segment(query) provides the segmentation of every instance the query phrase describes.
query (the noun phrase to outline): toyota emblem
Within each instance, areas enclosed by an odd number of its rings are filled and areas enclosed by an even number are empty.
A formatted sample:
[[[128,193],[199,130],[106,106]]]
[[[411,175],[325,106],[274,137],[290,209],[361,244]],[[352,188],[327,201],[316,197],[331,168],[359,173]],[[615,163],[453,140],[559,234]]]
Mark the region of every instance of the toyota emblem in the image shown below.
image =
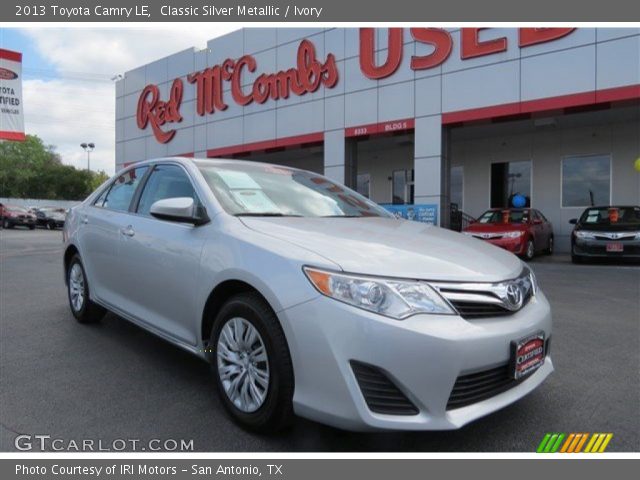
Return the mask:
[[[514,282],[508,284],[506,288],[506,292],[505,303],[506,307],[510,310],[515,311],[521,308],[523,303],[523,296],[522,291],[519,285]]]

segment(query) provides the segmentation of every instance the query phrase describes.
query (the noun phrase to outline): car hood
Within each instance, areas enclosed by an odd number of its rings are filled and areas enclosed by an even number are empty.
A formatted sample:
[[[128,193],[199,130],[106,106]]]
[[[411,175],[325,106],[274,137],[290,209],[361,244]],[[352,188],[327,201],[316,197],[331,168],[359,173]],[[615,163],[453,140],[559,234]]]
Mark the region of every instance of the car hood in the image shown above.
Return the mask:
[[[244,217],[240,220],[251,229],[291,243],[320,255],[337,264],[346,272],[401,278],[462,281],[487,281],[494,282],[516,277],[522,269],[522,263],[516,256],[482,241],[448,230],[412,221],[383,218],[301,218],[297,217],[275,218],[260,218]]]
[[[601,224],[597,225],[591,224],[581,224],[577,226],[576,230],[592,231],[607,232],[619,232],[636,231],[640,231],[640,225],[636,224],[626,223],[620,223],[618,224]]]

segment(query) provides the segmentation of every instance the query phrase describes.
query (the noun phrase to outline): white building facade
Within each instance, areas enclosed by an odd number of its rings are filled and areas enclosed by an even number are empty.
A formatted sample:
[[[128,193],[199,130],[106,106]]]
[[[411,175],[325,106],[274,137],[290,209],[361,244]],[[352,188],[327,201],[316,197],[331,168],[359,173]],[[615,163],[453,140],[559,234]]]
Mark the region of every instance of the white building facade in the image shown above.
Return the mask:
[[[410,28],[314,29],[242,29],[210,41],[205,50],[187,49],[127,72],[116,84],[116,169],[144,159],[167,156],[234,157],[277,163],[316,171],[348,185],[376,201],[424,220],[449,227],[452,208],[476,217],[487,209],[509,207],[515,195],[524,196],[528,205],[540,209],[554,224],[557,248],[568,250],[570,229],[569,221],[591,204],[640,204],[640,173],[633,168],[640,151],[640,29],[553,28],[463,29]]]

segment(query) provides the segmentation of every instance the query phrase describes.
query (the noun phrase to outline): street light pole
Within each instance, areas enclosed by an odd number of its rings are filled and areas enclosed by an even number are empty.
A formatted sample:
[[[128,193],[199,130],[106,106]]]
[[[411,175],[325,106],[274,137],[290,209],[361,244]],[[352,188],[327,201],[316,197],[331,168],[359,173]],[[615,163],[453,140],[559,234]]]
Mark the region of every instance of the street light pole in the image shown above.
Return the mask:
[[[83,143],[79,146],[84,149],[87,154],[87,170],[91,172],[90,165],[90,154],[95,148],[95,144],[93,143]]]

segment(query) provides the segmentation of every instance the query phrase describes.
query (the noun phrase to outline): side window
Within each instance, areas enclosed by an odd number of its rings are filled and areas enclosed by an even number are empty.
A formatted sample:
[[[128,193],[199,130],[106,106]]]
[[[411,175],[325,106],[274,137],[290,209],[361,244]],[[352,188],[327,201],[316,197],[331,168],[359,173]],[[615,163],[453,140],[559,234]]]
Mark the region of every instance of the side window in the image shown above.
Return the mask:
[[[103,207],[107,195],[111,187],[111,185],[110,185],[106,187],[105,188],[99,196],[94,202],[94,206],[99,207]]]
[[[139,202],[137,212],[142,215],[149,216],[152,204],[159,200],[178,197],[192,197],[197,205],[199,200],[189,178],[182,168],[176,165],[158,165],[154,169],[146,183]]]
[[[548,222],[547,218],[541,213],[543,212],[537,211],[536,211],[538,215],[543,222]]]
[[[108,192],[101,206],[111,210],[124,211],[128,211],[132,199],[138,185],[145,173],[148,167],[144,167],[136,168],[128,171],[116,178]]]

